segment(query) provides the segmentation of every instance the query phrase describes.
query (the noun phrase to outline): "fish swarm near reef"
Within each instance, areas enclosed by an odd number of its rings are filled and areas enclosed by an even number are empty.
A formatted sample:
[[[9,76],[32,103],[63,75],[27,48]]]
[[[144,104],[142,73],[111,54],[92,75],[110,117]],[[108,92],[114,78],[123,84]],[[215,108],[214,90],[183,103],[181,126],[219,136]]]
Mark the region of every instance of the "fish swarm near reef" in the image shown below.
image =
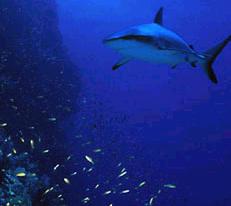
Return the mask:
[[[0,201],[1,205],[13,205],[18,206],[23,205],[25,206],[38,205],[38,202],[42,203],[47,197],[42,196],[42,191],[46,190],[50,185],[49,177],[46,175],[41,175],[38,169],[38,165],[31,160],[31,155],[27,152],[22,152],[15,154],[12,153],[14,146],[13,142],[11,138],[6,136],[1,130],[0,132],[0,169],[1,167],[0,176]],[[58,198],[53,198],[49,200],[50,204],[59,205],[64,205],[62,201]],[[60,191],[58,187],[53,192],[57,197]]]
[[[53,174],[53,166],[58,162],[62,162],[64,157],[69,156],[68,146],[61,144],[65,138],[64,131],[58,125],[71,115],[75,110],[76,102],[79,92],[79,78],[76,74],[76,69],[69,59],[63,46],[60,32],[58,26],[58,20],[56,2],[55,0],[42,0],[38,1],[30,0],[13,0],[11,1],[1,1],[0,6],[0,69],[1,73],[0,78],[0,96],[1,100],[0,113],[0,129],[2,132],[1,137],[4,145],[0,145],[2,171],[0,181],[0,205],[31,205],[36,206],[47,205],[64,205],[65,197],[60,196],[61,192],[59,185],[63,185],[63,178]],[[49,162],[50,167],[44,167],[44,162]],[[38,170],[40,174],[47,174],[43,177],[38,175]],[[60,190],[59,194],[55,194],[57,190]],[[10,146],[14,143],[14,147]]]

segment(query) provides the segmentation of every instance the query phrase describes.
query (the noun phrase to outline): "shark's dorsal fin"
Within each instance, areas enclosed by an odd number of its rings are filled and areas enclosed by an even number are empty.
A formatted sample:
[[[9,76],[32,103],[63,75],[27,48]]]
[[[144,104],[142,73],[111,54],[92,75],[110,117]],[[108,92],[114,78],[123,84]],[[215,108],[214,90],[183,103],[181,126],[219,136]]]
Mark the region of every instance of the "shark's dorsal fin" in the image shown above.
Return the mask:
[[[154,23],[161,25],[163,25],[163,7],[161,7],[158,11],[154,19]]]

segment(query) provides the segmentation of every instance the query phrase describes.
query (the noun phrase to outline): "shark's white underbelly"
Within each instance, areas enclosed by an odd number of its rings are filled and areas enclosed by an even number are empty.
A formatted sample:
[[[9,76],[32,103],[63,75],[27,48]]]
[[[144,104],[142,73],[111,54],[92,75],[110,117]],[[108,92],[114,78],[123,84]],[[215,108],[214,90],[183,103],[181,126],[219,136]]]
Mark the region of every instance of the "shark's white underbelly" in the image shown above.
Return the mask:
[[[118,50],[122,55],[132,57],[130,58],[138,59],[153,63],[162,64],[166,64],[175,65],[179,63],[184,62],[185,60],[186,55],[178,51],[174,50],[165,50],[157,49],[150,47],[144,46],[140,46],[138,47],[129,47]]]

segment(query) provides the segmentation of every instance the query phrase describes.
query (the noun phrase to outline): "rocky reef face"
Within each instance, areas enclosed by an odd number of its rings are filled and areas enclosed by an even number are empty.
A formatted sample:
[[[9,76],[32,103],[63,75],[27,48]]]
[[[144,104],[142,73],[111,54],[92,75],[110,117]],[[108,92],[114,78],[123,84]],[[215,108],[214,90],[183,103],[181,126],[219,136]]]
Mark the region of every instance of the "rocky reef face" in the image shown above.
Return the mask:
[[[60,192],[59,188],[50,186],[50,178],[46,175],[41,175],[38,168],[38,164],[33,161],[29,152],[22,152],[18,153],[14,144],[10,137],[6,137],[1,130],[0,137],[0,164],[1,168],[0,179],[1,180],[0,187],[0,201],[1,205],[13,205],[17,206],[24,205],[22,206],[43,205],[65,205],[62,197],[58,198],[51,198],[49,202],[46,201],[46,197],[47,193],[52,191],[53,195],[55,194],[58,197]]]
[[[10,201],[14,201],[15,205],[57,205],[60,203],[53,203],[49,197],[51,203],[45,201],[41,201],[43,193],[57,181],[55,177],[48,181],[52,168],[46,167],[42,167],[42,164],[49,161],[49,166],[62,160],[68,155],[68,151],[63,143],[65,139],[62,124],[64,120],[75,111],[76,100],[79,92],[79,79],[74,67],[70,61],[62,44],[62,39],[58,27],[58,17],[57,17],[55,0],[2,0],[0,4],[0,97],[1,100],[0,109],[1,144],[0,151],[0,163],[2,167],[0,182],[0,198],[3,203],[12,205]],[[45,158],[41,155],[43,150],[50,150]],[[26,178],[16,176],[18,169],[19,173],[26,174]],[[47,175],[46,179],[41,176],[33,175],[38,173]],[[28,203],[21,203],[26,200]],[[21,191],[19,195],[16,191]],[[53,199],[57,199],[56,195]]]
[[[32,130],[41,132],[45,130],[52,129],[54,124],[50,124],[50,128],[46,128],[52,117],[55,118],[60,122],[73,112],[75,104],[74,101],[78,94],[78,79],[73,71],[73,67],[66,55],[58,28],[58,22],[55,1],[51,0],[28,1],[18,0],[12,1],[1,1],[0,6],[1,11],[0,14],[1,21],[0,30],[0,47],[1,95],[1,108],[0,106],[1,120],[9,123],[7,127],[8,131],[17,133],[19,128],[22,131],[28,133]]]

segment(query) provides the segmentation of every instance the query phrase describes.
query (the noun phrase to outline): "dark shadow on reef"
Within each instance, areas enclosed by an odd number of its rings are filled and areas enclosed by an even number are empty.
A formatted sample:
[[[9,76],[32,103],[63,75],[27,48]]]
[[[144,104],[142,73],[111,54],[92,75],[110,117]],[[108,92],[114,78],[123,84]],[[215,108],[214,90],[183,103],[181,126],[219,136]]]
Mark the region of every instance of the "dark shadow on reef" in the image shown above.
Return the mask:
[[[54,205],[50,197],[41,201],[43,189],[48,189],[50,185],[57,183],[58,185],[62,180],[57,176],[52,176],[53,172],[53,166],[58,163],[62,163],[68,155],[68,149],[63,142],[65,141],[64,132],[62,129],[62,122],[75,112],[76,101],[79,91],[79,78],[63,47],[60,33],[58,27],[58,20],[55,0],[0,0],[0,102],[0,126],[2,127],[1,138],[0,152],[4,150],[5,145],[7,140],[12,146],[6,150],[4,154],[0,159],[1,168],[0,187],[4,195],[3,199],[17,196],[16,191],[8,192],[5,185],[8,180],[3,178],[8,176],[8,179],[15,178],[12,182],[12,188],[15,181],[19,185],[26,187],[29,182],[15,177],[15,170],[21,169],[29,174],[36,173],[36,183],[30,183],[34,185],[34,191],[25,188],[33,205]],[[23,164],[17,167],[17,157],[10,157],[14,160],[9,160],[7,155],[20,156],[27,160],[27,164]],[[45,174],[50,179],[48,184],[39,174]],[[45,155],[41,152],[49,148],[49,152]],[[27,169],[28,164],[35,165],[32,169]],[[12,152],[13,147],[18,152]],[[65,205],[61,200],[59,205]],[[18,203],[14,205],[23,205]],[[10,173],[4,170],[11,171]]]

